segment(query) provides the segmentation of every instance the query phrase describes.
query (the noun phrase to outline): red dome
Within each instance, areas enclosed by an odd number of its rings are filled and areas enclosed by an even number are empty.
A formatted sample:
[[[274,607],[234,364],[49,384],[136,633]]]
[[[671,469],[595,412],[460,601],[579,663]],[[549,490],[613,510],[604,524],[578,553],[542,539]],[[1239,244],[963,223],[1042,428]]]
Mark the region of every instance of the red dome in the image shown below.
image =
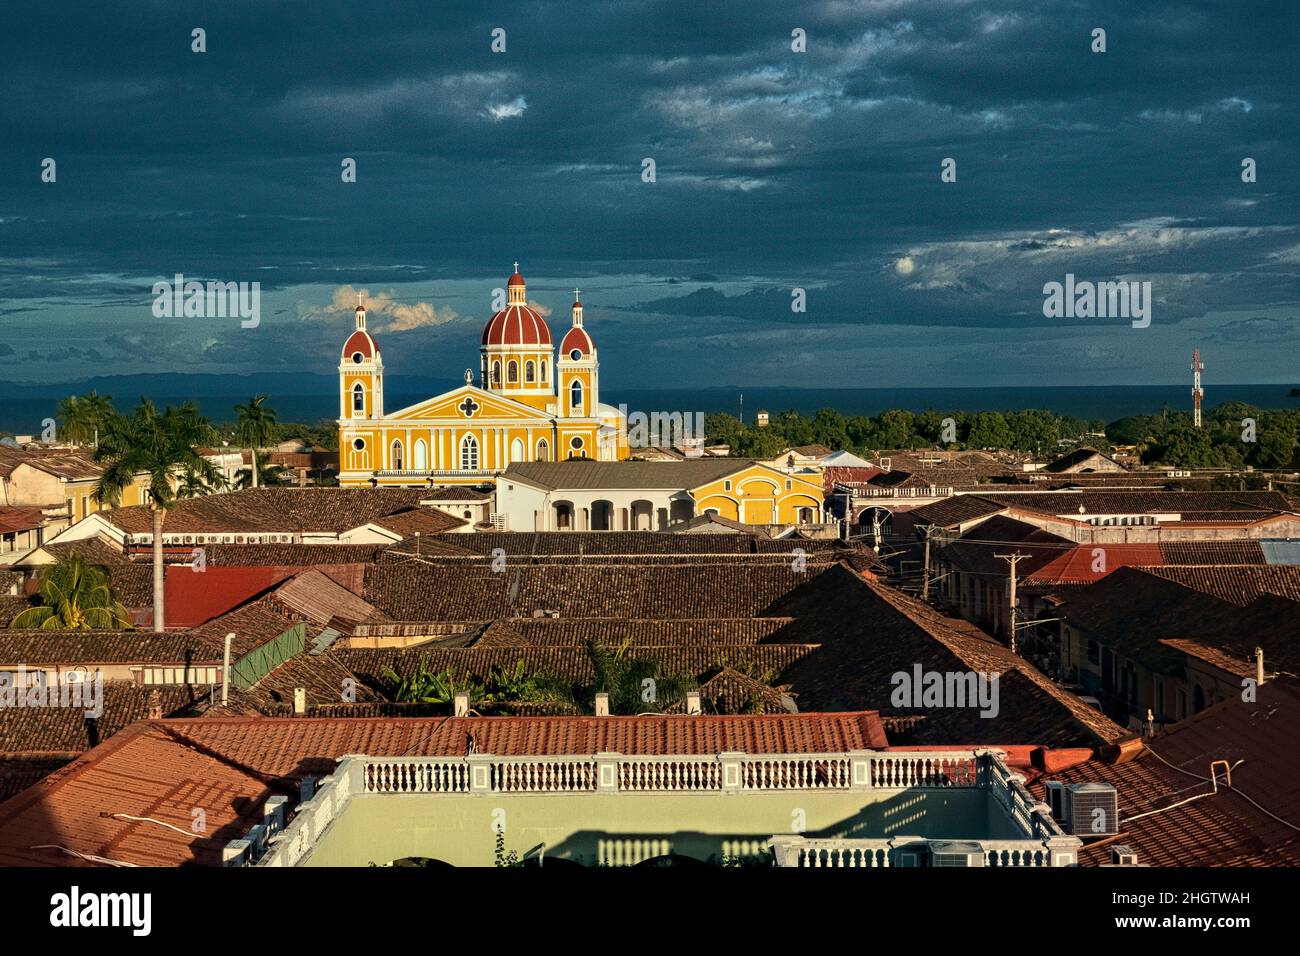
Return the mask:
[[[525,282],[524,278],[517,272],[510,276],[508,282],[508,286],[523,286]]]
[[[525,305],[512,304],[495,315],[485,327],[482,337],[482,345],[529,346],[552,347],[551,335],[545,322],[537,312]]]
[[[360,353],[365,361],[378,355],[378,349],[374,341],[365,330],[357,329],[349,337],[343,347],[342,354],[344,360],[351,360],[353,355]]]
[[[585,357],[589,357],[594,351],[594,345],[588,333],[582,327],[571,327],[563,339],[560,350],[561,357],[567,358],[574,349],[581,351]]]

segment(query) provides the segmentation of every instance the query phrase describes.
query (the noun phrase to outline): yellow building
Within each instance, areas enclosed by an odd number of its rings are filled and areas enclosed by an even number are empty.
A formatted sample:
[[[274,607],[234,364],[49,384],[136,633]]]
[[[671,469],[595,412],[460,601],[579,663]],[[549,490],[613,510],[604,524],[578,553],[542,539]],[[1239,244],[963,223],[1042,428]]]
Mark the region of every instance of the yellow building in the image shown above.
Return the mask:
[[[556,358],[550,330],[541,316],[527,304],[526,285],[517,268],[508,281],[506,305],[489,320],[481,337],[479,385],[467,369],[463,386],[395,412],[385,413],[383,402],[383,361],[377,344],[366,328],[366,309],[358,304],[355,314],[356,327],[343,347],[340,364],[340,486],[404,487],[484,483],[513,463],[578,459],[614,461],[628,458],[626,426],[617,409],[600,403],[597,349],[583,325],[583,309],[575,291],[570,324]]]
[[[821,520],[823,493],[820,476],[806,477],[795,474],[786,474],[760,463],[751,463],[734,472],[690,490],[697,514],[702,515],[712,511],[721,517],[753,525],[810,524]]]

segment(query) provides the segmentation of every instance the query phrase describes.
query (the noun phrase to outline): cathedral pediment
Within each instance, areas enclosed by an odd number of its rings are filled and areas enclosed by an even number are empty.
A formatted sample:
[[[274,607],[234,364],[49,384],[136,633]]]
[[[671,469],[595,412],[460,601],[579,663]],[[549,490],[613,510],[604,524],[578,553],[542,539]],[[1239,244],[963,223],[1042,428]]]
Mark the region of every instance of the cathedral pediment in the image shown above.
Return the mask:
[[[465,385],[387,415],[392,422],[418,422],[429,421],[469,423],[486,420],[524,420],[547,424],[553,417],[535,408],[472,385]]]

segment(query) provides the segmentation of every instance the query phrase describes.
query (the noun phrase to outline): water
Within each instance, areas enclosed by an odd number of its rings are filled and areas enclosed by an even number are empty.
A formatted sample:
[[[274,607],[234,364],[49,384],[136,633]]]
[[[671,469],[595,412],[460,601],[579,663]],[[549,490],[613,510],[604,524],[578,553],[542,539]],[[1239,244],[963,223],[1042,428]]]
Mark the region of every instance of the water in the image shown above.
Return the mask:
[[[1190,386],[1171,386],[800,389],[758,387],[744,390],[744,418],[749,423],[760,408],[774,415],[790,409],[809,415],[826,406],[848,415],[876,415],[885,410],[899,408],[918,412],[930,409],[945,412],[1041,408],[1091,421],[1110,421],[1130,415],[1158,413],[1166,405],[1175,410],[1190,410]],[[245,402],[254,390],[269,391],[271,404],[281,421],[311,423],[338,415],[338,398],[335,393],[295,394],[278,392],[274,387],[244,388],[233,394],[153,394],[145,387],[119,393],[99,382],[102,391],[115,395],[120,409],[130,406],[124,395],[149,394],[160,406],[193,398],[212,421],[230,421],[234,404]],[[625,403],[632,411],[726,412],[740,414],[740,389],[626,389],[609,391],[601,396],[609,404]],[[0,392],[0,432],[40,433],[42,419],[52,415],[57,401],[55,388],[45,385],[43,397]],[[1289,397],[1290,385],[1208,385],[1205,409],[1227,402],[1244,402],[1262,408],[1300,408],[1300,398]],[[385,396],[385,407],[392,412],[456,386],[443,382],[431,382],[425,390],[389,389]],[[78,392],[86,390],[79,385],[69,387]]]

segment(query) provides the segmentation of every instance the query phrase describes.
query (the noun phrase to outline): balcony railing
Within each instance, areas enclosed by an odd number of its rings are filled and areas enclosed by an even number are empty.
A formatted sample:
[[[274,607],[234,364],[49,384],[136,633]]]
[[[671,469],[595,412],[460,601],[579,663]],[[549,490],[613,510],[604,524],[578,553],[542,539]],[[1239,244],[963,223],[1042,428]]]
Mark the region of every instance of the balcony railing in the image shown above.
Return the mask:
[[[724,753],[713,755],[624,755],[616,753],[548,756],[378,757],[348,754],[339,764],[257,862],[265,866],[293,866],[303,860],[354,798],[372,798],[386,795],[626,793],[725,793],[788,791],[897,791],[943,789],[981,789],[997,801],[1025,839],[984,843],[1002,861],[988,865],[1051,865],[1044,851],[1048,841],[1060,838],[1077,847],[1055,824],[1046,805],[1034,801],[1018,777],[1005,766],[998,751],[856,751],[845,753],[770,755]],[[890,840],[846,840],[814,841],[774,837],[773,847],[795,862],[780,865],[888,865]],[[777,840],[798,840],[797,849],[777,847]],[[1042,864],[1017,861],[1047,859]]]

